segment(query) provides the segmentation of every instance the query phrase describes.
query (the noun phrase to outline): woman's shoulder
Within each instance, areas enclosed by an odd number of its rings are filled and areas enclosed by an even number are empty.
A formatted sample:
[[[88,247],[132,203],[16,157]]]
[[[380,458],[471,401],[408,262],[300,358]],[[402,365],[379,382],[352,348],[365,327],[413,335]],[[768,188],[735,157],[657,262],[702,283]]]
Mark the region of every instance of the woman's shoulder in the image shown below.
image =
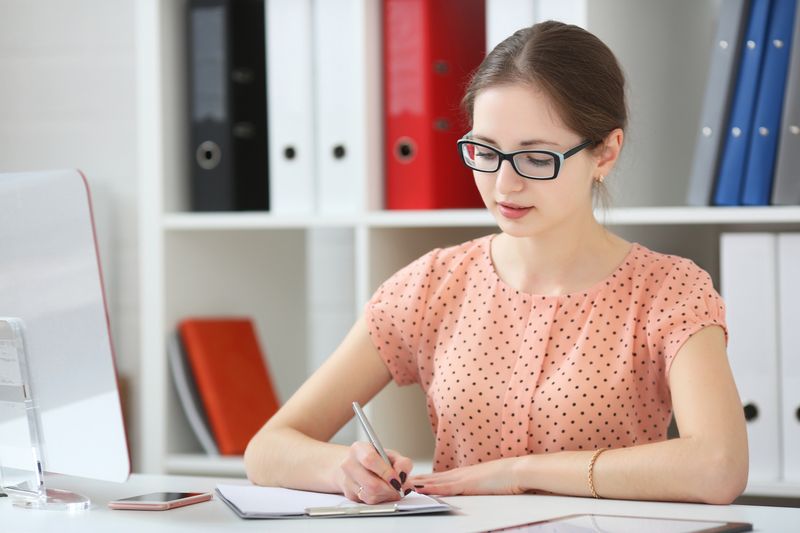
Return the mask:
[[[679,255],[664,253],[652,250],[640,244],[637,244],[632,263],[631,278],[646,287],[651,294],[660,293],[675,293],[680,294],[687,290],[692,290],[699,288],[713,289],[713,282],[708,272],[691,259]]]
[[[492,235],[488,235],[449,246],[434,248],[403,267],[384,282],[384,286],[400,286],[407,287],[412,285],[424,287],[427,292],[433,292],[457,279],[464,279],[463,275],[474,269],[478,270],[485,269],[488,259],[488,248]]]
[[[454,245],[433,249],[403,267],[383,282],[373,295],[372,302],[393,300],[397,298],[406,298],[410,301],[424,300],[442,290],[451,289],[457,284],[472,278],[471,273],[486,268],[488,248],[492,235],[488,235]]]
[[[649,278],[655,278],[666,277],[680,273],[694,277],[703,277],[708,276],[708,273],[691,259],[678,255],[655,251],[643,245],[636,243],[633,258],[633,269],[641,275],[645,275]]]
[[[421,268],[438,275],[444,275],[454,273],[474,265],[482,265],[484,260],[488,258],[489,242],[494,235],[487,235],[449,246],[439,247],[431,250],[411,263],[407,268],[412,267],[417,269]]]

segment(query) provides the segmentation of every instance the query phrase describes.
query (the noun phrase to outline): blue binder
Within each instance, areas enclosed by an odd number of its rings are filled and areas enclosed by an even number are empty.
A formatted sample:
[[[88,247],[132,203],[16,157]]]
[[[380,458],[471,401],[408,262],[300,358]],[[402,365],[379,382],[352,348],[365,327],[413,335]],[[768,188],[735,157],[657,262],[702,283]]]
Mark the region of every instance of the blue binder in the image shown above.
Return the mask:
[[[751,3],[748,24],[741,54],[740,64],[731,114],[713,199],[714,205],[738,205],[747,161],[748,148],[761,69],[763,52],[768,26],[771,0],[753,0]]]
[[[756,103],[753,126],[750,136],[749,150],[741,200],[742,205],[769,205],[775,166],[778,140],[780,135],[780,126],[792,40],[796,0],[774,0],[770,21],[762,72]]]
[[[687,198],[687,205],[704,206],[710,205],[714,189],[714,183],[719,166],[727,130],[727,126],[737,79],[737,70],[749,13],[749,0],[723,0],[719,8],[719,16],[716,34],[711,50],[710,67],[707,79],[699,126],[697,130]]]

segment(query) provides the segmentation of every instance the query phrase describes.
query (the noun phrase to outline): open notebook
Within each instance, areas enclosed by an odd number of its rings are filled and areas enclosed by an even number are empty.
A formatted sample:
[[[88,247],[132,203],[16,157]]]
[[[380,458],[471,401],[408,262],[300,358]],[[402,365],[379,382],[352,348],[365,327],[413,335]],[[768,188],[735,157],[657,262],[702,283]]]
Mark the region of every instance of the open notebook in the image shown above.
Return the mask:
[[[432,497],[411,492],[400,501],[377,505],[358,504],[341,495],[294,490],[290,489],[249,485],[217,485],[216,490],[220,498],[241,518],[289,518],[351,516],[375,516],[417,514],[447,512],[453,510],[451,506]]]

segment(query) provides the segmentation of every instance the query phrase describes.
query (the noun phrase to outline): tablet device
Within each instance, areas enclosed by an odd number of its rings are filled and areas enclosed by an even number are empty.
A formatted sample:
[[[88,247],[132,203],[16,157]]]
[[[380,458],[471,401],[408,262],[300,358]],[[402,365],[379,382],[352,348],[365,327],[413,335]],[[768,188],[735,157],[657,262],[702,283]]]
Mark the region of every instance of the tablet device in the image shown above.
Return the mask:
[[[752,524],[717,521],[686,519],[590,514],[576,514],[512,526],[491,531],[522,533],[543,533],[547,532],[570,533],[602,532],[629,533],[645,531],[653,533],[727,533],[752,531]]]

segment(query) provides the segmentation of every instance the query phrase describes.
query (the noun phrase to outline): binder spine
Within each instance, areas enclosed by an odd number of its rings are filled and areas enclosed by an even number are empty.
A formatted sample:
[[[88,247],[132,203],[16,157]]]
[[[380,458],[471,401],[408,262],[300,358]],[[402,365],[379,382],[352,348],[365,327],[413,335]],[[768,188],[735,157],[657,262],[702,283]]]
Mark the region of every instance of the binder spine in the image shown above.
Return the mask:
[[[232,183],[232,167],[230,130],[229,88],[226,74],[231,66],[227,41],[229,14],[224,1],[205,1],[188,3],[188,81],[190,132],[190,203],[193,211],[233,210],[235,194]]]
[[[711,54],[710,69],[705,89],[701,119],[695,142],[695,148],[687,200],[688,205],[705,206],[710,204],[713,191],[713,184],[717,171],[730,109],[738,67],[739,55],[749,2],[745,0],[724,0],[719,10],[720,16]]]
[[[373,0],[312,0],[316,121],[317,205],[320,212],[326,214],[353,214],[380,207],[378,190],[381,182],[381,153],[380,102],[379,13],[380,4]]]
[[[270,210],[277,214],[312,214],[315,210],[314,178],[316,173],[315,165],[312,31],[311,0],[267,0],[266,7],[267,29],[267,61],[268,105]]]
[[[753,131],[752,129],[742,197],[742,205],[768,205],[771,192],[780,125],[781,112],[783,105],[795,10],[797,0],[775,0],[770,19],[770,28],[767,40],[763,68],[756,105]]]
[[[800,205],[800,7],[795,6],[795,13],[792,46],[789,62],[789,71],[781,123],[776,169],[772,194],[772,205]]]
[[[778,380],[777,293],[776,235],[769,233],[730,233],[721,235],[720,250],[721,291],[726,303],[726,314],[729,330],[728,355],[745,414],[750,452],[750,479],[755,482],[774,482],[780,478],[780,428]]]
[[[536,23],[536,2],[529,0],[486,0],[486,49],[487,53],[497,45],[518,30]]]
[[[800,233],[787,233],[778,235],[779,321],[780,357],[780,388],[782,399],[781,411],[782,431],[782,445],[783,481],[796,483],[800,481],[800,426],[800,330],[796,324],[796,318],[800,312],[800,279],[796,274],[800,258]]]
[[[744,40],[729,124],[717,178],[713,201],[714,205],[739,205],[744,172],[747,165],[748,143],[752,126],[754,107],[761,70],[763,53],[771,4],[771,0],[752,0],[747,27]]]
[[[232,62],[232,69],[230,74],[232,115],[231,134],[234,150],[235,210],[269,210],[267,109],[265,15],[264,0],[236,0],[231,3],[232,9],[232,25],[229,31]]]
[[[192,0],[188,5],[188,82],[190,129],[190,205],[194,211],[268,210],[265,49],[263,0]]]
[[[467,123],[457,106],[469,76],[485,56],[485,0],[441,0],[434,2],[419,0],[384,0],[384,56],[386,187],[386,204],[388,209],[426,209],[479,207],[483,205],[469,172],[453,154],[456,141],[466,132]]]

